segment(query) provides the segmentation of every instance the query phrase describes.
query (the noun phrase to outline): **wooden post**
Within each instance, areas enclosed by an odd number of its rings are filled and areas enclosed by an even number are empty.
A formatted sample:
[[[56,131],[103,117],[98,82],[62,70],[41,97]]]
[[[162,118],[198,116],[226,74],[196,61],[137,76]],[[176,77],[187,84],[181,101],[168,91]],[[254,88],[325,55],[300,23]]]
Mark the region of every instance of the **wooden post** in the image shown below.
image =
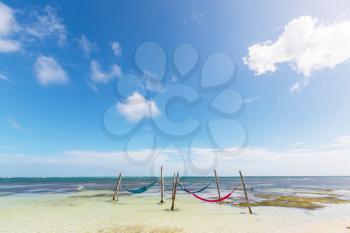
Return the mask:
[[[246,190],[246,189],[243,177],[241,171],[239,171],[240,176],[241,180],[245,195],[246,200],[248,205],[249,213],[252,214],[252,212],[250,204]]]
[[[161,166],[160,180],[161,190],[161,198],[160,203],[164,203],[164,186],[163,171],[163,166]]]
[[[220,190],[220,186],[218,177],[215,168],[214,171],[216,182],[217,188],[219,199],[221,198]]]
[[[172,200],[174,196],[174,192],[175,180],[176,176],[175,178],[175,172],[173,176],[172,189]]]
[[[176,191],[179,177],[179,173],[177,173],[177,174],[174,186],[173,189],[174,187],[173,191],[173,195],[171,209],[173,212],[175,209],[175,205]]]
[[[115,188],[113,195],[113,196],[112,200],[114,200],[118,201],[119,199],[119,197],[118,197],[121,181],[122,173],[120,173],[117,180]]]

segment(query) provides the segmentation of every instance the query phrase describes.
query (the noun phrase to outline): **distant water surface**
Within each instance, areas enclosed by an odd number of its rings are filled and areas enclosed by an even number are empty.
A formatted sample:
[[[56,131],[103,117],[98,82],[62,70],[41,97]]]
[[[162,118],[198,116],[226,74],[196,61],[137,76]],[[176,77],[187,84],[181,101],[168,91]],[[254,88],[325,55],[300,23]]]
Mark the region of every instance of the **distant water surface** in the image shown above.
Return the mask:
[[[18,195],[19,194],[35,195],[56,193],[68,193],[95,190],[108,190],[112,191],[114,187],[116,178],[112,177],[74,177],[70,178],[0,178],[0,196]],[[310,193],[315,192],[327,192],[331,191],[342,195],[350,199],[350,177],[245,177],[246,185],[250,193],[301,193],[306,192]],[[123,177],[121,190],[122,194],[128,194],[127,189],[131,189],[141,187],[150,183],[159,178],[155,177]],[[209,183],[213,181],[214,177],[182,177],[181,180],[185,187],[191,190],[197,190]],[[241,189],[240,177],[220,177],[220,186],[223,193],[231,191],[233,187]],[[216,185],[214,181],[203,194],[217,194]],[[142,195],[156,195],[159,191],[159,185],[155,184],[148,192]],[[165,190],[168,191],[171,189],[172,181],[172,177],[165,177]]]

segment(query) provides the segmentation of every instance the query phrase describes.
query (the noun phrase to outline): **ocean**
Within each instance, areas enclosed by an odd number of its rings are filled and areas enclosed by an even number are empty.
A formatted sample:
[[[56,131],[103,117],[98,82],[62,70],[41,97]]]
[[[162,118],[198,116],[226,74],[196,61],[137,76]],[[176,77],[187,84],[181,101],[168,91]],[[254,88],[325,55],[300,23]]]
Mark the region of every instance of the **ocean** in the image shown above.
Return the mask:
[[[61,194],[95,190],[104,190],[112,193],[115,186],[116,177],[72,177],[60,178],[56,178],[0,178],[0,196],[21,195]],[[342,195],[343,198],[350,199],[350,177],[338,177],[329,176],[325,177],[244,177],[247,188],[249,194],[287,194],[310,193],[324,191],[330,191]],[[207,189],[203,191],[203,195],[207,194],[214,195],[217,193],[217,189],[214,177],[181,177],[182,184],[188,189],[194,191],[198,190],[210,183],[212,184]],[[121,195],[131,195],[127,190],[141,187],[159,179],[156,177],[122,177]],[[219,177],[221,193],[225,193],[230,192],[233,188],[237,188],[237,193],[242,194],[241,182],[239,177]],[[154,186],[142,195],[155,195],[159,194],[159,184],[155,184]],[[172,185],[172,177],[165,177],[165,191],[170,192]],[[251,195],[253,199],[255,195]]]

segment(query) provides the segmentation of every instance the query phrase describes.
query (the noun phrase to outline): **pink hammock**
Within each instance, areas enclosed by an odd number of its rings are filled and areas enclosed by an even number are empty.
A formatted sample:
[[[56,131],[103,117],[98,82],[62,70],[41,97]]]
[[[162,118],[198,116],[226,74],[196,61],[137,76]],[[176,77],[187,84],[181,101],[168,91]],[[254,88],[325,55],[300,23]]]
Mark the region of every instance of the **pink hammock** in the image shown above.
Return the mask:
[[[221,198],[217,199],[206,199],[197,195],[198,194],[192,193],[192,195],[198,199],[199,199],[206,202],[220,202],[226,199],[227,199],[233,194],[234,190],[233,191],[229,193],[225,196]]]

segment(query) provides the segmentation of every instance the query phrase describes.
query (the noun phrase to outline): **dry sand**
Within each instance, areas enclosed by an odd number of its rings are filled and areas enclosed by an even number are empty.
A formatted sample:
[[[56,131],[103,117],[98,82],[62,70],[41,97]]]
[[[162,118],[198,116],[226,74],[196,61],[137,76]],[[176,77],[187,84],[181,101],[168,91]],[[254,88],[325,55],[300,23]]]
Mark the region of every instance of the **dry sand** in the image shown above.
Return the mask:
[[[350,233],[350,208],[350,204],[338,205],[332,205],[319,210],[307,210],[278,207],[254,207],[254,215],[249,215],[247,209],[233,206],[203,203],[187,195],[178,195],[176,204],[178,211],[173,212],[169,210],[171,204],[169,198],[164,205],[158,204],[159,198],[154,196],[122,196],[119,202],[112,202],[110,195],[104,195],[100,192],[84,191],[76,194],[54,195],[23,196],[19,195],[4,197],[0,197],[0,233],[7,233],[128,233],[175,233],[179,232],[208,233],[295,233]]]

